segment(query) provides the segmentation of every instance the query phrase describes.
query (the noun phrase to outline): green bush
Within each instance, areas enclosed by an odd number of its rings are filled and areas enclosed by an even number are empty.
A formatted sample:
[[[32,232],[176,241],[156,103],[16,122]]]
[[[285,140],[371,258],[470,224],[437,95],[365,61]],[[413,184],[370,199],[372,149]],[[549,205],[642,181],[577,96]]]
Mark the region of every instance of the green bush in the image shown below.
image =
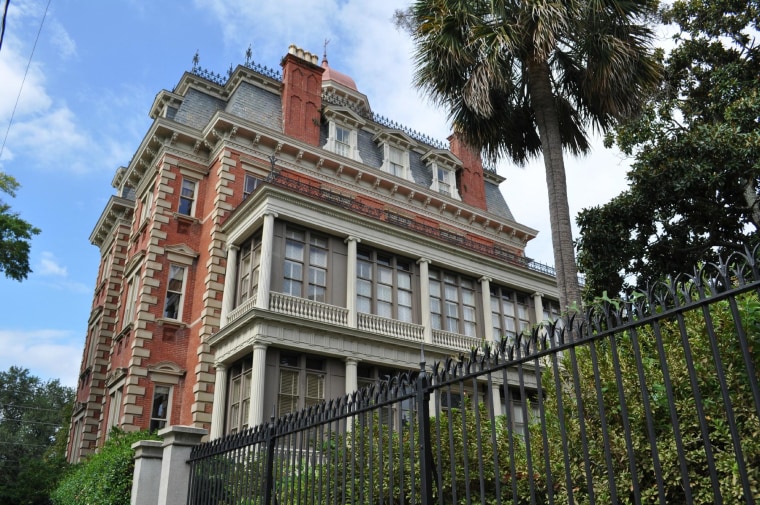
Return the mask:
[[[134,467],[134,451],[130,446],[139,440],[161,440],[158,436],[145,431],[128,433],[114,428],[101,450],[73,468],[52,493],[51,498],[54,505],[129,505]]]

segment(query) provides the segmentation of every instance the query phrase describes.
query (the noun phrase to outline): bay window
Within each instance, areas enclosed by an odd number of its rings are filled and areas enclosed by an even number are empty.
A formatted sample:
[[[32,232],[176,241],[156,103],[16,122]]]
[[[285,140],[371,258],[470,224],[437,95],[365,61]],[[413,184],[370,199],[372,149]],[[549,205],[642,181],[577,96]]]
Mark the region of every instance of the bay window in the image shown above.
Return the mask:
[[[516,292],[508,288],[492,285],[491,288],[491,300],[492,322],[494,336],[498,339],[504,337],[513,338],[518,334],[530,329],[530,321],[529,312],[528,295]]]
[[[261,234],[259,233],[249,239],[241,245],[238,258],[238,283],[236,301],[236,305],[242,304],[243,302],[256,294],[258,286],[261,244]]]
[[[292,412],[318,404],[325,400],[326,378],[326,359],[317,356],[303,355],[282,351],[280,351],[280,359],[277,415],[282,416]]]
[[[320,302],[326,302],[329,249],[329,239],[312,231],[286,228],[283,282],[283,292],[292,296],[301,297]]]

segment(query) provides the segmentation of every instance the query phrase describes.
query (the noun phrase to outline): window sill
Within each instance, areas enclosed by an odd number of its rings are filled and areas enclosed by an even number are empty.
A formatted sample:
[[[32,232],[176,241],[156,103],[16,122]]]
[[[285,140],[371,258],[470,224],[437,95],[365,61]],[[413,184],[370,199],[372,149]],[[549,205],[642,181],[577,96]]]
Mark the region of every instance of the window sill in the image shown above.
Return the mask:
[[[189,215],[181,214],[176,212],[172,214],[174,218],[179,221],[183,221],[191,224],[200,223],[199,219]]]
[[[164,326],[173,327],[178,329],[187,327],[186,323],[180,320],[168,318],[158,318],[156,321],[159,326]]]
[[[124,326],[122,330],[118,333],[114,339],[114,343],[118,342],[120,340],[132,330],[133,326],[133,322],[130,322]]]

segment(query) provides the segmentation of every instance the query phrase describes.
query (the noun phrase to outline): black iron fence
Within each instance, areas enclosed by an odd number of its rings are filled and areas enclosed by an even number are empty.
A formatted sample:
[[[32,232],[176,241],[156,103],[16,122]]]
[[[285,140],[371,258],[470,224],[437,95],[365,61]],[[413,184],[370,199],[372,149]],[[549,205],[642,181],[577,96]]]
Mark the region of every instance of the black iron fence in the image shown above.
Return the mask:
[[[336,504],[527,504],[756,503],[760,498],[760,395],[757,372],[760,361],[760,281],[755,252],[717,265],[706,265],[692,276],[654,286],[651,291],[620,301],[609,300],[591,308],[583,318],[536,326],[531,334],[505,339],[496,346],[473,350],[471,354],[406,373],[353,394],[194,448],[192,455],[189,504],[331,505]]]

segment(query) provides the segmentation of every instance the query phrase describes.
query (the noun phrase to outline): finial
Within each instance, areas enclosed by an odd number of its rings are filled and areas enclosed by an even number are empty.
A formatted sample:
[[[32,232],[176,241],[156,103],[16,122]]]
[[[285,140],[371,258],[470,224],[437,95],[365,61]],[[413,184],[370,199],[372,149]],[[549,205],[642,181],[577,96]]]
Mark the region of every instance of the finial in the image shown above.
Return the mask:
[[[231,62],[227,72],[228,76],[228,78],[232,76],[233,72],[233,65]]]
[[[245,53],[245,66],[250,66],[252,59],[252,47],[250,43]]]
[[[329,39],[325,39],[324,41],[323,50],[323,63],[327,63],[327,47],[330,41]]]
[[[192,70],[195,71],[198,69],[199,59],[199,52],[197,49],[192,59],[193,65]]]

